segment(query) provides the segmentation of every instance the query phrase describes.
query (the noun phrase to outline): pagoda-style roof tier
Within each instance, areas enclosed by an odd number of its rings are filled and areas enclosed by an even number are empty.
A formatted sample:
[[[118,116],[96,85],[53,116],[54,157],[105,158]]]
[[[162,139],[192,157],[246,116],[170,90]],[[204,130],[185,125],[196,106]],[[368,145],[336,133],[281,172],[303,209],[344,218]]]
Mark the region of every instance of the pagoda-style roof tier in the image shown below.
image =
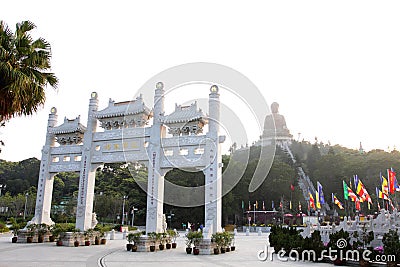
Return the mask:
[[[169,115],[164,116],[163,123],[168,125],[169,124],[185,123],[195,121],[200,121],[204,124],[206,124],[207,120],[201,109],[197,109],[197,102],[195,102],[188,106],[176,105],[175,106],[175,111]]]
[[[140,114],[142,113],[148,116],[152,116],[152,111],[146,106],[143,100],[142,95],[141,95],[136,98],[137,99],[130,101],[118,102],[116,103],[111,99],[110,98],[108,107],[102,110],[95,113],[95,118],[100,119],[118,117],[133,115]]]
[[[57,135],[61,134],[76,133],[82,133],[82,134],[86,131],[86,127],[80,123],[80,116],[78,116],[78,117],[72,120],[68,119],[65,116],[64,121],[64,123],[56,127],[51,128],[49,131],[51,133]]]

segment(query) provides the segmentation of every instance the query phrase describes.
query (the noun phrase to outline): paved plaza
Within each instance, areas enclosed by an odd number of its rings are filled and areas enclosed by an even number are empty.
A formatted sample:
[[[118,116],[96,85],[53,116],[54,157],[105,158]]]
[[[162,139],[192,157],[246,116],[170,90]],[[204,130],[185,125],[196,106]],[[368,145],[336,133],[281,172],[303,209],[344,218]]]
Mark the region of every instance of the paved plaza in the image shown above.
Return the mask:
[[[5,234],[0,237],[0,267],[17,266],[41,267],[68,266],[78,267],[83,266],[93,267],[100,266],[114,267],[125,266],[172,266],[176,267],[183,266],[304,266],[309,265],[316,266],[333,266],[329,264],[303,262],[282,262],[275,258],[272,262],[270,260],[262,261],[258,260],[257,256],[257,252],[265,247],[267,240],[267,233],[260,236],[254,233],[246,237],[244,233],[238,233],[236,240],[236,251],[218,255],[186,255],[183,234],[177,239],[178,248],[174,249],[154,252],[128,252],[125,248],[126,241],[122,239],[122,234],[117,232],[115,240],[107,240],[107,245],[94,245],[86,247],[82,246],[78,248],[72,247],[58,247],[53,243],[32,244],[20,243],[15,244],[11,243],[11,234]]]

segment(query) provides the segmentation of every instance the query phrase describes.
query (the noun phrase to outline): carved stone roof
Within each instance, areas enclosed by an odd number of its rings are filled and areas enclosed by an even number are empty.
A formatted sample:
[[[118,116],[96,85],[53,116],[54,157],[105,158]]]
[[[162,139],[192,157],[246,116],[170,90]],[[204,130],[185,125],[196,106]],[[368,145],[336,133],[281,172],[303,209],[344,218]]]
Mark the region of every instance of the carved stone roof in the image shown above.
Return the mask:
[[[151,115],[151,110],[146,106],[143,100],[142,95],[139,95],[135,100],[129,101],[119,102],[115,103],[114,101],[110,99],[108,107],[102,110],[95,113],[95,117],[99,119],[106,118],[118,117],[137,114],[144,113],[147,115]]]
[[[83,133],[86,131],[86,127],[80,123],[80,116],[76,117],[78,118],[72,120],[68,119],[65,117],[64,119],[64,123],[56,127],[51,128],[49,131],[54,134],[60,134],[73,133],[78,132]]]
[[[166,115],[163,120],[163,123],[167,124],[182,123],[200,120],[205,122],[206,121],[205,116],[202,111],[201,109],[197,109],[197,102],[195,102],[188,106],[175,105],[175,111],[169,115]]]

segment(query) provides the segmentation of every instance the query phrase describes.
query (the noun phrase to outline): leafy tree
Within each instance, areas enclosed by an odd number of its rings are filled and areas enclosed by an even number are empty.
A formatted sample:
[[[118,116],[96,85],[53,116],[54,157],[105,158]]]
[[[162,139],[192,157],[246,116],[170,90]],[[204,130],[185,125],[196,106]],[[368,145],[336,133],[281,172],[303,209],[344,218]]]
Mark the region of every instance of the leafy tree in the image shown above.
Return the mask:
[[[44,38],[39,38],[34,41],[29,32],[36,27],[31,21],[25,21],[18,23],[14,34],[3,21],[0,21],[0,121],[8,119],[15,116],[25,115],[29,115],[37,111],[38,107],[44,104],[45,100],[45,92],[44,87],[48,84],[56,89],[58,80],[54,73],[47,72],[51,67],[50,63],[51,55],[50,45]]]

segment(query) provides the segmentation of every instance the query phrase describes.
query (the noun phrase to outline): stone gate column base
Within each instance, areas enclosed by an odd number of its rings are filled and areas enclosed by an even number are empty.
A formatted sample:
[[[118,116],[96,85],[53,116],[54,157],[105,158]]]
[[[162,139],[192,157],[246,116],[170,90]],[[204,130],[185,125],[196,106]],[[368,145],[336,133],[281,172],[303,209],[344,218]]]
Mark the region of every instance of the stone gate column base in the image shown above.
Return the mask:
[[[211,242],[211,239],[202,239],[197,247],[200,251],[199,250],[199,255],[209,255],[214,254],[214,248],[218,247],[217,246],[216,243]]]
[[[142,236],[138,242],[137,245],[137,252],[150,252],[150,246],[154,243],[146,236]],[[158,250],[158,246],[156,244],[156,250]]]

